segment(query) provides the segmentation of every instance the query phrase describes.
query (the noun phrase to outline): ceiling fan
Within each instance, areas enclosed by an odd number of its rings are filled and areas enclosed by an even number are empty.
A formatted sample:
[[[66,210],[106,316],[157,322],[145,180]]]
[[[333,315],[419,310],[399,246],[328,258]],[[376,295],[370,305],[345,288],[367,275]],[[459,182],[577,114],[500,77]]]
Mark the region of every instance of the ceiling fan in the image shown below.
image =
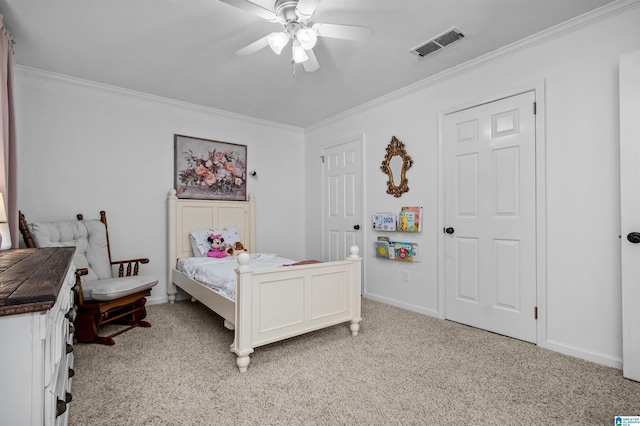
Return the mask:
[[[271,33],[244,47],[235,53],[240,56],[246,56],[254,53],[268,46],[279,55],[287,44],[292,40],[292,63],[302,63],[306,72],[313,72],[319,69],[319,64],[313,50],[318,36],[352,40],[363,40],[371,36],[371,29],[367,27],[324,23],[311,23],[312,16],[321,0],[275,0],[273,11],[265,8],[248,0],[221,0],[221,1],[272,22],[280,24],[284,27],[283,31]]]

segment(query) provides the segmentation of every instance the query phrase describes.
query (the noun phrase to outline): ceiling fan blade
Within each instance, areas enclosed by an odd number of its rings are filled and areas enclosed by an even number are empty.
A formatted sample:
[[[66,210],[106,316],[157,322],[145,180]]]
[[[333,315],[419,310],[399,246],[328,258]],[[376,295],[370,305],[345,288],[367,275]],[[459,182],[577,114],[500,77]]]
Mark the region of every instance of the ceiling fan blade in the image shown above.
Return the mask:
[[[297,5],[295,9],[296,15],[302,20],[306,21],[310,20],[311,16],[312,16],[321,0],[299,0]]]
[[[247,0],[219,0],[222,2],[230,5],[255,15],[266,20],[274,22],[281,22],[281,19],[272,11],[264,8],[254,3]]]
[[[334,24],[317,23],[312,26],[312,29],[316,32],[318,36],[335,38],[361,41],[367,39],[372,35],[372,30],[368,27]]]
[[[309,59],[304,62],[303,61],[303,66],[306,72],[313,72],[319,69],[319,64],[314,52],[312,49],[310,49],[305,51]]]
[[[240,49],[236,52],[236,55],[241,56],[247,56],[256,52],[262,49],[268,45],[268,40],[269,34],[244,47]]]

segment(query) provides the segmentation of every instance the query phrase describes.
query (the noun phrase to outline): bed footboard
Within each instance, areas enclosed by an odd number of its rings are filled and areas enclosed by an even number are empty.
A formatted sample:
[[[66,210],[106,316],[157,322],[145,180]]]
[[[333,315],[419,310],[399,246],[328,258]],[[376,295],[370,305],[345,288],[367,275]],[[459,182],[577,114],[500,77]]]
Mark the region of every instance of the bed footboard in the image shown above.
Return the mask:
[[[251,271],[248,255],[240,255],[238,259],[235,322],[235,338],[230,350],[237,355],[236,363],[241,373],[245,372],[250,362],[249,356],[256,347],[337,324],[348,322],[352,336],[358,335],[361,319],[361,259],[358,247],[354,246],[350,248],[351,255],[344,261],[311,264],[281,268],[277,271]]]

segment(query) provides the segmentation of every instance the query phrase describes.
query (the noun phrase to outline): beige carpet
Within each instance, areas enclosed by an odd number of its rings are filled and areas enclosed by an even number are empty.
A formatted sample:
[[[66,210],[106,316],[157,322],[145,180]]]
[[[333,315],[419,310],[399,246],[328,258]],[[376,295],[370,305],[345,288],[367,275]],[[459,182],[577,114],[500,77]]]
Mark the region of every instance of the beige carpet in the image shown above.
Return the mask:
[[[347,325],[340,325],[256,349],[248,371],[241,375],[235,367],[235,356],[228,351],[234,335],[224,328],[220,318],[198,303],[184,302],[147,307],[152,328],[137,328],[117,337],[115,346],[77,344],[69,424],[77,425],[408,425],[613,425],[615,415],[640,415],[640,383],[624,379],[620,371],[542,349],[537,346],[458,324],[429,317],[364,299],[362,327],[358,337],[351,337]]]

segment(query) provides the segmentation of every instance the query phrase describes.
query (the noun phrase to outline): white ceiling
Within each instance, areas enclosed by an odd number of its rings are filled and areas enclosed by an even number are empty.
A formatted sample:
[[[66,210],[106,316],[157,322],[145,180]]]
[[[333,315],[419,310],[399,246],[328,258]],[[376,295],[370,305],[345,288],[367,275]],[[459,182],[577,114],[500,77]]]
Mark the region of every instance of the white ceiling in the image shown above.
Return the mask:
[[[15,41],[15,63],[21,65],[298,127],[307,126],[399,89],[606,4],[612,0],[322,0],[311,21],[366,26],[372,28],[373,36],[365,42],[320,38],[315,50],[321,69],[307,74],[300,65],[293,67],[288,49],[278,57],[268,47],[248,57],[235,56],[235,51],[273,31],[280,31],[282,27],[216,0],[0,0],[0,12]],[[435,54],[420,59],[408,50],[455,26],[461,29],[466,38]],[[273,0],[254,0],[260,6],[272,9]]]

